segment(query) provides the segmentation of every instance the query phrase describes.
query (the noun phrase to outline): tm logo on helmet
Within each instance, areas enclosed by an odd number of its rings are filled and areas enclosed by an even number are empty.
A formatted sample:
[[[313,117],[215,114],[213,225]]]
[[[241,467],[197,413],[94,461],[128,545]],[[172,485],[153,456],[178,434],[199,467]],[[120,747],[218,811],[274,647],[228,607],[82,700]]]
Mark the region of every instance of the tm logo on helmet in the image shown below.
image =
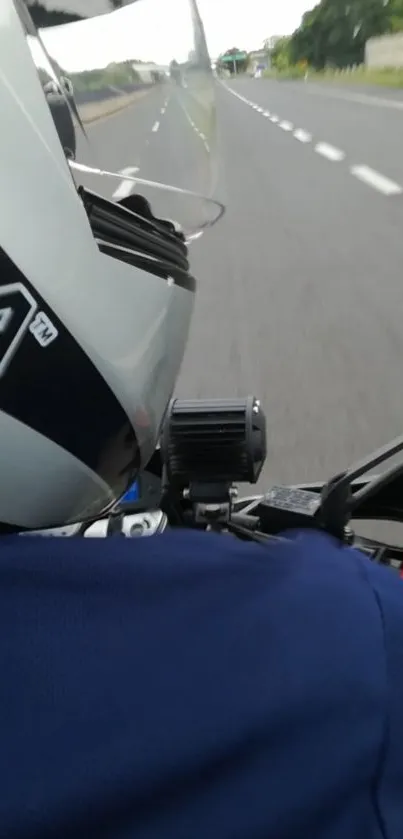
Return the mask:
[[[31,293],[19,282],[0,286],[0,377],[3,375],[26,334],[30,332],[40,346],[45,348],[57,338],[58,330],[43,311],[38,311],[38,304]]]

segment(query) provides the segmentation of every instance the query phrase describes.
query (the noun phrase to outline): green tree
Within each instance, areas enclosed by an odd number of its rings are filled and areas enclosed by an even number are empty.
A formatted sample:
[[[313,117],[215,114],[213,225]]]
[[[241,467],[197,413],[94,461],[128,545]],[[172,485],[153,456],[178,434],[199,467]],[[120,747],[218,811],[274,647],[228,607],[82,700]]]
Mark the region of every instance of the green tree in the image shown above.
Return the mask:
[[[315,68],[320,69],[329,64],[338,67],[362,63],[364,59],[366,41],[373,36],[395,31],[398,27],[398,22],[403,20],[402,6],[403,0],[322,0],[313,10],[304,15],[301,25],[291,37],[290,53],[293,62],[305,59]]]
[[[282,36],[271,36],[271,37],[264,40],[263,45],[264,49],[269,53],[271,54],[279,41],[282,40]]]
[[[291,46],[291,39],[286,37],[278,38],[271,49],[271,62],[273,67],[278,71],[282,71],[288,68],[291,62],[290,48]]]
[[[399,32],[403,30],[403,0],[389,0],[388,6],[388,10],[390,23],[390,27],[392,32]]]

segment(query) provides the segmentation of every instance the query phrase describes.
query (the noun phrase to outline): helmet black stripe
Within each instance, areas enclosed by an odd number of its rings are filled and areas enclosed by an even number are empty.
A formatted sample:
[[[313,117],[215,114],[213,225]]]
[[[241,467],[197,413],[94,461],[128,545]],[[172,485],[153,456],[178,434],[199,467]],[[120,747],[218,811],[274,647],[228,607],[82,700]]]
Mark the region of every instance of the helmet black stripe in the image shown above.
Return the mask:
[[[47,437],[72,454],[98,474],[119,493],[124,491],[139,468],[140,454],[134,430],[125,411],[103,377],[82,348],[6,253],[0,249],[0,409]]]

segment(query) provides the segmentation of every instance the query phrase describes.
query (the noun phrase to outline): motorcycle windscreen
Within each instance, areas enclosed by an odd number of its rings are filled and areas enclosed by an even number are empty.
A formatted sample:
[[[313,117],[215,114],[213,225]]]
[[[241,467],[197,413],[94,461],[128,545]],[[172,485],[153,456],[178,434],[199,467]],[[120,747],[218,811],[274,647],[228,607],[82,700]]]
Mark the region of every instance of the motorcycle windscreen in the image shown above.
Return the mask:
[[[146,197],[155,216],[176,221],[190,238],[215,222],[222,213],[222,206],[214,200],[216,181],[216,120],[214,82],[203,26],[195,0],[57,0],[41,0],[40,4],[28,2],[29,12],[38,31],[28,33],[28,40],[54,120],[65,133],[63,143],[75,182],[115,201],[122,200],[134,192]]]

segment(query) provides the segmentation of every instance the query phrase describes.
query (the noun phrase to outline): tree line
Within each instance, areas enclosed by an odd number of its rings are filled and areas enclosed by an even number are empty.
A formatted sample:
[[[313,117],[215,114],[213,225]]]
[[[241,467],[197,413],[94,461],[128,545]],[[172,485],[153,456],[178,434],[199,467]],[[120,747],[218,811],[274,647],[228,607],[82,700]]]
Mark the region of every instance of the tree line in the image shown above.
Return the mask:
[[[318,5],[304,15],[300,26],[290,38],[278,39],[272,50],[272,63],[278,70],[303,62],[318,70],[322,70],[327,66],[338,68],[364,63],[366,42],[371,37],[403,31],[403,0],[321,0]]]

